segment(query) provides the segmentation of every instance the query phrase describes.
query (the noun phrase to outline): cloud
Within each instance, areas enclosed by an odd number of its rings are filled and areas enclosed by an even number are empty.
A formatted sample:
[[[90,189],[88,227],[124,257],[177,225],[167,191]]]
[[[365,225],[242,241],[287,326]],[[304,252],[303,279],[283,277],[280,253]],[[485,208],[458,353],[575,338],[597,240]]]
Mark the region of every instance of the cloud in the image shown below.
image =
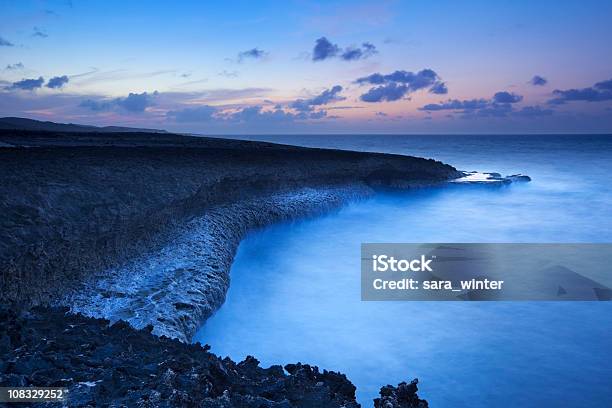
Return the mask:
[[[320,94],[312,98],[308,99],[299,99],[293,102],[290,107],[298,111],[305,112],[312,111],[314,106],[325,105],[332,102],[340,101],[346,99],[346,98],[339,95],[343,88],[339,84],[329,89],[325,90]]]
[[[113,107],[113,103],[109,101],[100,101],[92,99],[86,99],[79,104],[79,107],[86,108],[94,112],[108,111],[109,110]]]
[[[345,49],[341,55],[341,58],[346,61],[350,61],[354,60],[365,59],[373,55],[378,53],[376,47],[372,44],[368,42],[362,43],[362,47],[349,47]]]
[[[312,120],[321,119],[327,117],[327,112],[323,110],[307,112],[300,112],[296,113],[288,112],[278,107],[272,110],[265,110],[260,106],[253,106],[243,108],[226,116],[226,120],[231,122],[248,123],[254,124],[263,123],[269,124],[283,122],[293,122],[303,120]]]
[[[321,61],[339,56],[343,61],[353,61],[368,58],[378,53],[376,46],[369,42],[364,42],[360,47],[350,46],[343,49],[330,41],[325,37],[317,38],[312,54],[312,61]]]
[[[110,110],[116,107],[118,107],[130,113],[141,113],[145,111],[147,107],[152,106],[154,97],[158,96],[158,92],[156,91],[152,93],[143,92],[139,94],[135,93],[129,93],[127,97],[121,98],[116,98],[111,100],[105,99],[89,99],[82,101],[79,105],[80,107],[88,109],[95,112],[106,111]]]
[[[554,111],[550,109],[545,109],[539,106],[526,106],[521,109],[517,111],[513,112],[513,115],[521,117],[533,118],[537,117],[548,116],[553,115]]]
[[[323,110],[315,111],[299,111],[296,113],[284,110],[279,104],[272,109],[265,110],[261,105],[241,107],[236,110],[230,110],[208,105],[200,105],[193,107],[189,107],[177,110],[168,111],[166,115],[167,118],[176,122],[189,123],[207,123],[213,126],[231,126],[239,124],[258,125],[272,125],[282,123],[292,123],[298,121],[313,120],[322,119],[327,117],[327,112]]]
[[[19,62],[17,63],[11,64],[7,64],[5,69],[8,70],[17,70],[24,69],[25,67],[23,63]]]
[[[465,100],[449,99],[448,101],[437,104],[429,104],[424,106],[418,109],[425,111],[457,110],[468,110],[483,109],[487,107],[490,102],[485,99],[477,99]]]
[[[260,59],[266,56],[267,54],[266,52],[260,49],[256,48],[255,48],[250,49],[245,51],[239,52],[237,58],[237,62],[241,63],[246,60],[249,59],[256,59],[254,60]]]
[[[322,61],[329,58],[334,57],[340,52],[340,48],[336,44],[332,44],[326,37],[322,37],[317,39],[313,50],[312,61]]]
[[[365,102],[372,102],[395,101],[403,98],[409,91],[409,87],[401,84],[399,85],[395,83],[390,83],[390,84],[372,88],[367,92],[361,95],[360,99]]]
[[[15,45],[12,43],[0,36],[0,46],[12,47]]]
[[[448,88],[447,88],[445,83],[443,82],[437,82],[430,88],[429,92],[433,94],[447,94],[448,92]]]
[[[603,81],[602,81],[595,84],[594,87],[601,90],[612,90],[612,79],[609,80]]]
[[[214,119],[214,115],[218,109],[209,105],[202,105],[196,107],[170,111],[166,114],[169,118],[177,122],[197,123],[200,122],[209,122]]]
[[[591,87],[579,89],[575,89],[561,90],[557,89],[553,91],[554,98],[548,101],[551,104],[564,104],[567,102],[575,101],[598,102],[612,100],[612,79],[608,80],[602,81],[595,84]]]
[[[153,96],[157,95],[157,91],[151,94],[144,92],[139,94],[133,93],[129,93],[128,97],[122,98],[118,98],[116,101],[117,105],[130,112],[144,112],[145,109],[150,106],[153,105],[152,100]]]
[[[11,89],[32,90],[42,87],[44,81],[43,77],[39,77],[38,79],[24,79],[20,81],[14,82],[13,83],[10,87]]]
[[[509,115],[513,115],[527,117],[543,116],[552,114],[552,111],[543,109],[538,106],[529,106],[525,107],[520,110],[515,110],[513,105],[523,100],[523,96],[505,91],[496,92],[491,99],[479,98],[466,100],[450,99],[446,101],[435,104],[428,104],[418,109],[426,112],[443,111],[453,111],[461,113],[463,118],[474,117],[504,117]]]
[[[34,27],[32,36],[34,37],[47,38],[48,36],[49,35],[42,30],[37,27]]]
[[[65,76],[57,76],[50,79],[49,80],[46,86],[49,88],[55,89],[63,87],[63,86],[69,82],[69,80],[68,76],[64,75]]]
[[[535,86],[543,86],[547,84],[548,82],[548,80],[541,76],[537,75],[536,75],[530,80],[530,84],[534,85]]]
[[[429,92],[436,94],[445,94],[449,91],[446,86],[440,79],[436,72],[430,69],[424,69],[416,73],[400,70],[395,71],[389,74],[385,74],[375,73],[365,77],[358,78],[355,82],[361,85],[369,84],[374,85],[381,85],[373,88],[361,95],[361,101],[370,102],[395,101],[401,99],[408,94],[419,90],[429,88]]]
[[[505,91],[500,91],[502,92],[498,92],[493,96],[493,100],[495,103],[504,104],[510,104],[520,102],[523,98],[522,96],[512,93]]]

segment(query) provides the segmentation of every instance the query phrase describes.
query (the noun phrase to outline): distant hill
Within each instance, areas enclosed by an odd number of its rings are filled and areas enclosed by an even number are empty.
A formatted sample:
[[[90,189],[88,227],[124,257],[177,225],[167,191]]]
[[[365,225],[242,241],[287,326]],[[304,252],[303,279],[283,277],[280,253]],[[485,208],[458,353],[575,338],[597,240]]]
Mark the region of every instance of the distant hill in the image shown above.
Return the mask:
[[[137,132],[160,133],[168,133],[164,130],[140,128],[136,128],[112,126],[100,127],[86,125],[57,123],[48,121],[40,121],[31,119],[14,117],[5,117],[0,119],[0,129],[17,130],[57,131],[58,132]]]

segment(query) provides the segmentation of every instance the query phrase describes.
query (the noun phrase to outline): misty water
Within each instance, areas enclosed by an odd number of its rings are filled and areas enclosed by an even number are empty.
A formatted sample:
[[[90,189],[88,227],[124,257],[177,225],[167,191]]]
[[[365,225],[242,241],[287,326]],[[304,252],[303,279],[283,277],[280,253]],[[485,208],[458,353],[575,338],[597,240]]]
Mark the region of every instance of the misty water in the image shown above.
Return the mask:
[[[240,360],[248,354],[256,356],[264,366],[300,361],[345,373],[357,387],[358,401],[369,407],[380,386],[418,378],[421,398],[426,398],[432,407],[496,407],[531,406],[600,407],[612,405],[612,304],[604,302],[360,302],[360,243],[372,242],[612,242],[612,189],[609,183],[612,166],[612,138],[603,136],[347,136],[250,137],[256,139],[304,145],[388,152],[436,158],[464,170],[496,171],[505,175],[520,172],[530,175],[534,181],[500,188],[461,186],[424,189],[401,193],[378,195],[316,218],[276,225],[251,233],[240,245],[231,273],[231,284],[225,305],[199,330],[194,340],[210,344],[214,352]],[[612,287],[611,276],[601,282]]]

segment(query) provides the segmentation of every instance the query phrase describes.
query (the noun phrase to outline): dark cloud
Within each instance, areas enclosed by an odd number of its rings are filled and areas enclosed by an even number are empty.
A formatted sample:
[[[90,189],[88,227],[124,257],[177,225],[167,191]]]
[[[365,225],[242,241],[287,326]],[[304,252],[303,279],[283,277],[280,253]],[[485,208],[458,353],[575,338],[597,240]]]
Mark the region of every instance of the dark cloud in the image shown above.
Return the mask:
[[[434,70],[428,69],[424,69],[416,73],[400,70],[395,71],[389,74],[384,75],[379,73],[375,73],[365,77],[359,78],[354,82],[360,84],[371,84],[375,85],[395,82],[409,85],[412,91],[432,86],[440,79]]]
[[[240,63],[248,59],[260,59],[266,56],[267,54],[266,52],[260,49],[256,48],[253,48],[248,50],[238,53],[237,60]]]
[[[368,102],[395,101],[401,99],[408,94],[423,89],[429,88],[429,92],[437,94],[444,94],[448,92],[446,85],[442,82],[436,72],[430,69],[424,69],[416,73],[400,70],[387,74],[375,73],[365,77],[358,78],[355,82],[362,85],[366,84],[377,85],[382,85],[370,89],[369,91],[361,95],[361,100]]]
[[[483,109],[487,107],[490,102],[485,99],[479,99],[463,100],[451,99],[446,102],[442,102],[438,104],[428,104],[418,109],[428,111],[455,110],[470,110]]]
[[[577,89],[559,90],[557,89],[553,91],[554,98],[548,101],[551,104],[564,104],[567,102],[575,101],[598,102],[612,100],[612,79],[603,81],[597,83],[592,87]]]
[[[38,79],[24,79],[20,81],[14,82],[13,83],[10,87],[12,89],[33,90],[42,87],[44,81],[43,77],[39,77]]]
[[[447,94],[448,92],[448,88],[447,88],[445,83],[443,82],[437,82],[430,88],[429,92],[435,94]]]
[[[60,88],[62,87],[69,82],[69,80],[68,76],[64,75],[65,76],[57,76],[50,79],[49,80],[46,86],[53,89]]]
[[[18,70],[23,69],[25,68],[23,63],[19,62],[17,63],[11,64],[7,64],[6,68],[4,69],[9,70]]]
[[[530,81],[531,84],[535,86],[543,86],[547,84],[549,82],[544,77],[537,75],[535,75]]]
[[[341,55],[341,59],[348,61],[363,59],[370,57],[378,52],[375,46],[368,42],[364,42],[361,47],[349,47],[344,50]]]
[[[157,91],[151,94],[144,92],[139,94],[133,93],[129,93],[128,97],[122,98],[118,98],[116,101],[117,105],[130,112],[138,113],[139,112],[144,112],[145,109],[150,106],[153,105],[152,100],[153,96],[157,95]]]
[[[343,88],[339,84],[329,89],[325,90],[320,94],[312,98],[308,99],[299,99],[293,102],[290,106],[292,108],[302,112],[312,111],[314,106],[325,105],[332,102],[344,100],[345,98],[339,95]]]
[[[326,37],[322,37],[317,39],[313,50],[312,61],[321,61],[329,58],[334,57],[340,52],[340,48],[336,44],[332,44]]]
[[[510,115],[525,116],[543,116],[552,113],[535,106],[525,107],[518,111],[514,109],[513,105],[521,101],[523,97],[519,95],[505,91],[501,91],[494,94],[491,99],[486,99],[482,98],[466,100],[450,99],[446,101],[435,104],[428,104],[418,109],[427,112],[452,110],[461,113],[463,118],[476,117],[504,117]]]
[[[376,47],[371,43],[365,42],[359,47],[352,46],[342,49],[336,44],[332,43],[325,37],[317,38],[312,54],[312,61],[321,61],[339,56],[343,61],[353,61],[367,58],[378,53]]]
[[[502,104],[511,104],[519,102],[523,99],[523,97],[519,95],[505,91],[500,91],[502,92],[498,92],[493,96],[493,100],[495,103]]]
[[[372,88],[368,91],[361,95],[360,99],[365,102],[372,102],[395,101],[403,98],[409,91],[409,87],[405,85],[401,84],[394,83],[390,83],[390,84]]]
[[[11,47],[15,45],[12,43],[0,36],[0,46],[2,46]]]
[[[95,112],[107,111],[117,107],[132,113],[140,113],[145,112],[146,108],[153,105],[153,98],[157,96],[158,92],[156,91],[152,93],[143,92],[139,94],[135,93],[129,93],[128,97],[120,98],[116,98],[111,100],[105,99],[88,99],[81,102],[79,106]]]
[[[214,119],[214,115],[217,110],[216,108],[208,105],[204,105],[196,107],[182,109],[167,112],[167,117],[178,122],[187,122],[192,123],[205,122],[209,122]]]
[[[612,90],[612,79],[609,80],[603,81],[602,81],[595,84],[594,87],[601,90]]]
[[[49,35],[42,30],[37,27],[34,27],[32,36],[37,37],[43,38],[47,38],[48,36]]]

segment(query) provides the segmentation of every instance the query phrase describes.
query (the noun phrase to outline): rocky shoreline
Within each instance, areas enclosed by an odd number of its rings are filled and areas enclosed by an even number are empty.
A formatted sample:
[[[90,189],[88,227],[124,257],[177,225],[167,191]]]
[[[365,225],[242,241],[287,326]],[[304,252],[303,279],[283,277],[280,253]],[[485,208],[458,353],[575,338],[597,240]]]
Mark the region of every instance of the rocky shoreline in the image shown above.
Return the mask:
[[[229,270],[237,245],[248,230],[278,221],[317,213],[339,205],[349,199],[366,196],[383,187],[408,187],[436,184],[462,175],[451,166],[432,160],[395,155],[294,147],[267,143],[143,133],[67,133],[20,131],[0,131],[0,141],[13,147],[0,149],[0,214],[0,302],[20,306],[69,304],[90,315],[131,320],[138,328],[152,323],[155,332],[188,341],[202,322],[222,304],[229,282]],[[183,259],[190,261],[156,272],[157,280],[150,278],[154,268],[146,266],[151,256],[178,246],[183,247]],[[143,282],[143,287],[126,287],[125,280]],[[146,265],[138,272],[129,267],[130,263]],[[204,232],[197,240],[188,236],[195,230]]]
[[[67,399],[61,403],[39,403],[32,406],[59,406],[82,407],[107,406],[124,407],[253,407],[335,407],[355,408],[360,406],[355,399],[355,386],[342,374],[299,363],[262,368],[254,357],[250,356],[238,364],[227,358],[221,359],[208,351],[208,346],[181,343],[177,340],[151,335],[152,326],[137,331],[122,320],[110,326],[108,321],[67,313],[66,309],[35,308],[28,312],[17,313],[12,310],[0,309],[0,378],[0,386],[13,387],[42,386],[68,388]],[[381,388],[381,397],[374,401],[374,407],[427,408],[427,401],[418,398],[416,380],[408,384],[403,383],[395,387],[389,385]]]
[[[0,385],[56,385],[70,388],[70,406],[112,405],[121,406],[357,406],[354,387],[343,375],[300,364],[260,368],[252,357],[239,364],[210,354],[207,347],[187,344],[198,326],[222,304],[229,284],[229,270],[238,244],[248,231],[275,222],[317,214],[385,188],[413,188],[445,182],[463,176],[454,167],[432,160],[395,155],[293,147],[266,143],[142,133],[72,133],[0,130],[0,301],[9,308],[2,310],[3,330],[0,341],[3,367]],[[375,406],[427,407],[427,403],[416,396],[416,382],[384,387]],[[103,320],[72,313],[56,305],[69,305],[73,312],[112,319]],[[175,262],[169,266],[165,262],[171,257]]]

